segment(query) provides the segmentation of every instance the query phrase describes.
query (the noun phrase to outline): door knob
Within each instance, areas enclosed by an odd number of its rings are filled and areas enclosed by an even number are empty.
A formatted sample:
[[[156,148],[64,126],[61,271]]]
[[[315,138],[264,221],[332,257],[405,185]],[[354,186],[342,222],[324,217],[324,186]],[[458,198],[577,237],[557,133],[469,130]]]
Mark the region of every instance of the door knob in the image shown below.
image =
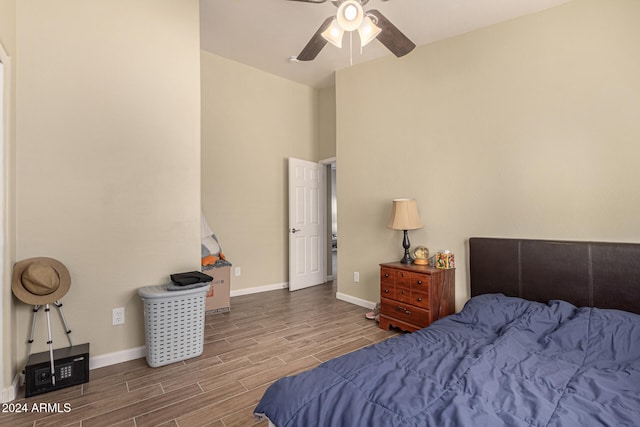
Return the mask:
[[[292,228],[290,231],[295,234],[297,232],[302,231],[299,229]]]

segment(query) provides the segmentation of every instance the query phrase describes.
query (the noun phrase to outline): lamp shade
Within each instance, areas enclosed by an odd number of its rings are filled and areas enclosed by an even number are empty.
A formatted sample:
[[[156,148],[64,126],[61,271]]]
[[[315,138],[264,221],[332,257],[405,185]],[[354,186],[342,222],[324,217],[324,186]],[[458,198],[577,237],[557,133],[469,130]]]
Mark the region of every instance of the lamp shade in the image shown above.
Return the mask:
[[[360,37],[361,43],[361,47],[363,47],[375,39],[379,34],[383,30],[376,25],[372,21],[369,17],[365,17],[361,25],[357,29]]]
[[[392,229],[399,230],[410,230],[422,228],[423,226],[418,213],[417,204],[415,199],[395,199],[393,202],[391,215],[387,226]]]
[[[334,18],[332,22],[328,28],[324,32],[320,33],[323,38],[337,47],[340,48],[342,47],[342,42],[344,31],[338,23],[337,19]]]

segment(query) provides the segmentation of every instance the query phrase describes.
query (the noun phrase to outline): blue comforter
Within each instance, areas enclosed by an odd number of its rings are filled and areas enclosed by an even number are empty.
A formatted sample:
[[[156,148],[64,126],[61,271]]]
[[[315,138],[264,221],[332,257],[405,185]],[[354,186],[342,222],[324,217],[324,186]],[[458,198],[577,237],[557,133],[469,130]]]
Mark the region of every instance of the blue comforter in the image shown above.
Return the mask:
[[[445,318],[420,331],[400,336],[329,361],[312,370],[293,377],[282,378],[269,387],[254,412],[266,416],[278,427],[333,426],[337,427],[450,426],[640,426],[640,316],[622,311],[591,308],[578,308],[561,300],[543,304],[497,294],[472,297],[460,313]]]

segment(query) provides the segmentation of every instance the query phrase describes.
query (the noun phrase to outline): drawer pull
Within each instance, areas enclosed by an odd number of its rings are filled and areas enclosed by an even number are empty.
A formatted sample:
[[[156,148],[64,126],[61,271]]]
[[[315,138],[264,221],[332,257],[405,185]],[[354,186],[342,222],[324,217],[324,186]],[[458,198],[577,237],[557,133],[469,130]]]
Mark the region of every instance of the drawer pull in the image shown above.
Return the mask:
[[[404,295],[405,294],[405,290],[403,290],[400,292]]]
[[[387,273],[385,273],[384,277],[387,278],[389,277],[389,274]]]
[[[409,315],[412,313],[409,310],[402,307],[401,306],[397,306],[396,309],[396,311],[400,311],[405,312],[403,313]]]
[[[389,289],[385,289],[384,291],[385,293],[389,293]]]
[[[419,296],[417,299],[418,302],[421,302],[422,300],[421,296],[420,298]]]
[[[421,285],[422,283],[421,279],[420,281],[419,279],[417,282],[418,285]]]

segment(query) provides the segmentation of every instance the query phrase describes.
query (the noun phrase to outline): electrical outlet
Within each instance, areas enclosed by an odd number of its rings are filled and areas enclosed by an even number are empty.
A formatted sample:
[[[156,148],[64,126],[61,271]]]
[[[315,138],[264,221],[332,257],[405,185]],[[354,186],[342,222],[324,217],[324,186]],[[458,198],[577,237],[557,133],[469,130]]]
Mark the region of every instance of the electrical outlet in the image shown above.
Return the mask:
[[[235,267],[235,276],[240,276],[241,274],[241,268],[239,267]]]
[[[354,282],[359,283],[359,272],[354,272]]]
[[[124,324],[125,322],[125,310],[124,306],[119,308],[114,308],[112,311],[112,325],[117,325]]]

